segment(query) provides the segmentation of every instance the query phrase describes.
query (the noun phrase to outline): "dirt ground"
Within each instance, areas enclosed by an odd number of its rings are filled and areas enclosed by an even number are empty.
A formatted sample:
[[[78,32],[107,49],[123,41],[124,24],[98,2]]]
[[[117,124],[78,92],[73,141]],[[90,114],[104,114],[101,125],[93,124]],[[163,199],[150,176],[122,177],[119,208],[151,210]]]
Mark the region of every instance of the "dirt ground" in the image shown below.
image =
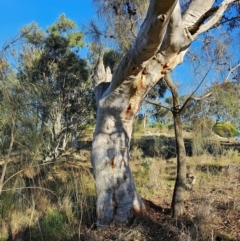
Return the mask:
[[[186,203],[186,214],[178,219],[171,218],[170,208],[159,206],[148,200],[144,200],[146,210],[134,220],[134,222],[130,226],[112,227],[104,228],[96,230],[94,227],[88,228],[84,231],[83,240],[96,241],[162,241],[160,240],[169,241],[190,241],[194,240],[211,241],[240,241],[240,215],[239,211],[227,211],[228,207],[221,206],[217,201],[214,205],[218,205],[218,213],[219,217],[214,217],[218,219],[216,223],[211,223],[211,228],[215,226],[214,230],[210,231],[210,235],[205,234],[204,236],[201,234],[197,234],[204,225],[197,218]],[[209,231],[207,227],[205,227],[205,232]],[[220,218],[222,222],[218,222]],[[229,232],[229,236],[225,234]],[[189,202],[189,207],[192,205]]]

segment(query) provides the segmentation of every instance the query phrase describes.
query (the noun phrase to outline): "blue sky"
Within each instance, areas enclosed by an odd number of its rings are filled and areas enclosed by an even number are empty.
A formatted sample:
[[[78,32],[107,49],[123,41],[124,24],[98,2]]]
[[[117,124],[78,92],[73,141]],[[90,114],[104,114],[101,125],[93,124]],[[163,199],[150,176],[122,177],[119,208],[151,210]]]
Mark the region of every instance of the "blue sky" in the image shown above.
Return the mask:
[[[97,16],[91,0],[0,0],[0,49],[5,43],[9,41],[17,35],[19,31],[23,26],[28,24],[34,21],[37,22],[40,27],[44,29],[48,26],[53,24],[57,19],[60,14],[65,13],[67,17],[76,22],[79,28],[81,29],[82,25],[88,23],[90,19],[97,20]],[[190,70],[188,66],[186,69],[186,63],[184,63],[174,72],[177,73],[176,79],[185,80],[185,81],[180,81],[181,85],[184,90],[189,89],[189,84],[191,82],[190,87],[194,87],[193,81],[187,81],[189,78]],[[85,57],[87,51],[86,48],[80,52],[81,57]],[[194,77],[195,81],[196,86],[198,83],[198,78]],[[202,50],[198,48],[197,52]],[[196,43],[193,45],[198,46],[198,44]]]
[[[81,28],[84,23],[86,24],[90,19],[95,17],[94,14],[94,9],[91,0],[0,0],[0,47],[7,42],[17,35],[20,28],[32,22],[37,22],[40,27],[44,29],[55,22],[61,13],[65,13],[67,18],[69,18],[77,23],[78,27]]]

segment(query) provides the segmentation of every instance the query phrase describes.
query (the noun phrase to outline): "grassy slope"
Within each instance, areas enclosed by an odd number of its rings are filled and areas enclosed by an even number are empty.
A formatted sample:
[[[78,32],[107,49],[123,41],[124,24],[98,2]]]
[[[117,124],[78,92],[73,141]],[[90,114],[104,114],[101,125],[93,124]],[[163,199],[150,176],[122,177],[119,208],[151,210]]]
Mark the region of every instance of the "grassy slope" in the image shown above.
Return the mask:
[[[131,165],[138,192],[145,201],[146,209],[144,213],[136,218],[131,226],[123,226],[118,228],[112,227],[101,230],[94,230],[94,204],[95,200],[94,181],[91,173],[89,142],[84,146],[88,149],[83,149],[79,152],[73,152],[53,163],[49,163],[42,165],[34,165],[30,163],[22,162],[16,165],[12,161],[8,169],[7,178],[16,173],[7,183],[0,200],[0,241],[13,240],[60,240],[126,240],[134,240],[138,241],[159,240],[240,240],[240,157],[238,152],[230,149],[222,156],[214,156],[207,154],[187,158],[188,172],[196,175],[196,183],[191,190],[186,191],[186,214],[177,220],[171,218],[169,210],[176,172],[176,158],[165,159],[160,156],[159,147],[171,150],[172,146],[161,146],[161,142],[155,142],[151,149],[153,154],[149,156],[138,144],[139,138],[135,137],[132,149],[132,156]]]

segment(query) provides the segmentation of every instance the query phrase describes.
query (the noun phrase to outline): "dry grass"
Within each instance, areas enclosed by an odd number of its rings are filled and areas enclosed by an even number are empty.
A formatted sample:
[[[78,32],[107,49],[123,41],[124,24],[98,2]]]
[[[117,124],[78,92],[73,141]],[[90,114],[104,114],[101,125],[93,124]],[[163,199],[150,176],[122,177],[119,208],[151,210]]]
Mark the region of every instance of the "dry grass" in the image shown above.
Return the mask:
[[[185,218],[181,220],[181,229],[179,229],[179,225],[173,225],[171,219],[167,220],[171,223],[165,222],[165,225],[172,228],[172,232],[181,240],[210,240],[240,240],[240,160],[239,154],[235,151],[230,150],[223,156],[214,157],[208,154],[196,157],[187,157],[187,166],[188,172],[193,173],[196,177],[197,181],[192,190],[186,192],[186,214]],[[136,181],[140,184],[140,180],[144,180],[144,185],[137,185],[138,191],[142,197],[152,201],[159,206],[166,210],[170,208],[176,170],[176,159],[171,159],[167,161],[155,158],[149,162],[148,159],[142,159],[142,163],[138,162],[138,167],[133,162],[132,167]],[[178,230],[185,229],[184,233]],[[186,238],[181,238],[180,233]],[[177,236],[176,232],[176,228],[179,233]],[[144,178],[138,178],[142,175]],[[145,177],[147,173],[148,178]]]
[[[197,241],[214,240],[236,241],[240,239],[240,157],[236,151],[231,150],[220,156],[205,155],[187,158],[187,170],[196,176],[196,183],[191,191],[186,191],[186,213],[180,219],[172,219],[169,213],[176,173],[176,158],[165,160],[158,157],[144,157],[137,147],[133,152],[131,165],[138,192],[145,201],[147,208],[144,214],[138,216],[130,226],[113,227],[103,230],[94,230],[93,214],[95,203],[95,197],[94,182],[92,177],[88,150],[83,150],[80,154],[74,153],[63,159],[59,160],[54,164],[44,165],[28,168],[22,167],[23,171],[11,178],[5,188],[11,190],[3,192],[0,202],[0,241],[21,240],[57,240],[62,241],[80,240],[99,241],[103,240],[130,241],[191,240]],[[13,166],[7,176],[13,175],[18,170]]]

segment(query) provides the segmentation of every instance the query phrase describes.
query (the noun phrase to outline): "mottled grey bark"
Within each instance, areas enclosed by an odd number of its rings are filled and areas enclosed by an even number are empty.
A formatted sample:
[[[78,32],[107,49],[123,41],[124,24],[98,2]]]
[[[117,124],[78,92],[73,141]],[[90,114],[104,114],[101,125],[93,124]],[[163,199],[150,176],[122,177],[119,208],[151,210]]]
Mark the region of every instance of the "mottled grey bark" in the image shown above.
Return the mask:
[[[116,223],[125,223],[129,222],[135,212],[140,212],[142,207],[142,203],[136,192],[134,183],[129,166],[129,159],[130,157],[129,148],[133,125],[134,120],[141,106],[142,101],[150,89],[163,77],[184,60],[183,58],[188,48],[197,35],[202,31],[199,19],[199,17],[213,5],[206,1],[201,3],[201,8],[197,0],[190,5],[191,9],[185,14],[185,18],[182,21],[180,6],[178,0],[151,0],[146,18],[143,23],[135,42],[121,62],[113,76],[103,65],[102,56],[99,60],[95,70],[94,79],[94,90],[98,106],[96,127],[93,140],[92,149],[91,160],[94,172],[97,197],[97,224],[98,226]],[[197,25],[197,28],[191,28],[191,34],[187,28],[193,25]],[[211,18],[208,25],[204,22],[205,27],[211,28]],[[180,176],[184,175],[184,170],[179,169]],[[175,119],[179,122],[179,117],[176,113]],[[218,11],[214,11],[213,19]],[[224,2],[230,2],[230,0],[226,0]],[[182,143],[178,143],[180,148]]]

